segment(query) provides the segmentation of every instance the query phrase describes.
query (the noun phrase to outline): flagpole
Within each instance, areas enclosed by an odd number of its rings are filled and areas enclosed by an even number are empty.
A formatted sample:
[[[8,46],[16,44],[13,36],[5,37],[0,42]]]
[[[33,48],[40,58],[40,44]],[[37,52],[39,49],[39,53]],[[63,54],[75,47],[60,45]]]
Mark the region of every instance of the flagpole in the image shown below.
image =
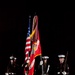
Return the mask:
[[[42,69],[41,67],[42,71],[42,75],[44,75],[43,68],[43,63],[42,65]],[[41,51],[40,59],[42,62],[42,53]],[[39,35],[40,35],[40,34],[39,33]],[[42,51],[42,48],[41,49]]]
[[[38,18],[35,11],[35,18],[33,18],[33,26],[32,26],[32,31],[35,29],[36,30],[36,33],[35,33],[34,37],[31,38],[32,40],[33,41],[33,38],[35,42],[37,40],[37,34],[38,34]],[[42,54],[40,55],[40,60],[42,61]],[[43,75],[43,65],[42,65],[42,75]],[[35,22],[37,23],[35,24]],[[36,19],[37,19],[37,20]],[[35,37],[35,38],[34,37]]]
[[[42,71],[42,75],[44,75],[43,68],[43,63],[42,65],[42,69],[41,67]],[[42,53],[40,56],[40,60],[42,61]],[[36,16],[36,11],[35,14]],[[38,34],[39,32],[36,33]],[[37,25],[38,25],[38,24],[37,23]],[[37,27],[38,29],[38,26]],[[41,34],[39,34],[39,35],[40,35]],[[42,49],[41,48],[41,50],[42,50]]]
[[[43,69],[43,63],[42,66],[42,75],[44,74]],[[42,56],[41,54],[40,59],[42,62]]]
[[[31,20],[31,16],[29,14],[29,30],[30,28]],[[28,56],[29,58],[29,54],[28,52]]]

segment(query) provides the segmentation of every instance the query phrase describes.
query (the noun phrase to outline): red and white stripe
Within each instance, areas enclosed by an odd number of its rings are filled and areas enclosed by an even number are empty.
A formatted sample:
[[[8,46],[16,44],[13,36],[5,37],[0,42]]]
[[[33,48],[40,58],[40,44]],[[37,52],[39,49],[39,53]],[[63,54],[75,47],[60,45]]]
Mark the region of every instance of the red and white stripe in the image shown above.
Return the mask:
[[[25,61],[28,59],[29,55],[29,51],[31,51],[31,41],[30,37],[28,37],[26,38],[26,42],[25,53]]]
[[[29,51],[31,51],[31,40],[29,36],[26,38],[26,42],[25,53],[25,64],[29,58]],[[26,74],[26,71],[24,67],[24,74]]]

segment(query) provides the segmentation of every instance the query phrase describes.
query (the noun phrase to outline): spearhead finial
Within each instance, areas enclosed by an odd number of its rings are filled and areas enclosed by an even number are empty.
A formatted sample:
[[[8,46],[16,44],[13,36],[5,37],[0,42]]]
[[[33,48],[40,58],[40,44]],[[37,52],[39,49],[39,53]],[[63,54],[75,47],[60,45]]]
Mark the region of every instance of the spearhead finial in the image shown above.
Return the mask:
[[[36,11],[35,14],[36,16]]]
[[[30,14],[29,17],[30,18],[31,18]]]

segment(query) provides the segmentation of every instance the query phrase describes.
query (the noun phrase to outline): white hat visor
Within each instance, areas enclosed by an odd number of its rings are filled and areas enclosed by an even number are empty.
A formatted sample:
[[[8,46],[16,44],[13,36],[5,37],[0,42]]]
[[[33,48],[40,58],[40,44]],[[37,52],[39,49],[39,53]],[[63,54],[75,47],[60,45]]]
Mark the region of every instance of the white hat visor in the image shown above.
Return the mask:
[[[64,58],[66,56],[64,55],[58,55],[59,58]]]
[[[41,58],[45,59],[49,59],[49,57],[47,56],[45,56]]]

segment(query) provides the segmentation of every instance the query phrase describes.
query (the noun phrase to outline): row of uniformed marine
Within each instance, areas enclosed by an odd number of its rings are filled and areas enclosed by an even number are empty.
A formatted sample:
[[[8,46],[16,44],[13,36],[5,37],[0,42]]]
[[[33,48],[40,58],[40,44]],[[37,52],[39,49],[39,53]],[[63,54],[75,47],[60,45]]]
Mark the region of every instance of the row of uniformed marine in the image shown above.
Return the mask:
[[[37,70],[36,73],[34,73],[35,75],[50,75],[49,72],[50,71],[50,64],[48,64],[48,61],[47,61],[49,58],[48,56],[44,56],[42,57],[43,60],[42,61],[40,61],[39,65],[38,65],[38,69],[36,69]],[[59,65],[58,65],[55,73],[55,75],[69,75],[69,67],[68,64],[66,63],[66,65],[64,64],[65,63],[65,55],[58,55],[59,58]],[[17,58],[13,56],[10,57],[10,62],[9,62],[9,65],[7,66],[7,70],[6,72],[5,75],[23,75],[20,72],[19,66],[16,64],[16,60]],[[24,66],[28,74],[29,69],[28,69],[29,60],[27,61],[27,63],[24,64],[22,64],[22,66],[21,67],[24,69]],[[27,75],[26,73],[25,75]],[[30,58],[29,58],[30,59]],[[22,70],[23,71],[23,70]],[[23,72],[22,72],[23,73]],[[24,75],[24,74],[23,74]]]

